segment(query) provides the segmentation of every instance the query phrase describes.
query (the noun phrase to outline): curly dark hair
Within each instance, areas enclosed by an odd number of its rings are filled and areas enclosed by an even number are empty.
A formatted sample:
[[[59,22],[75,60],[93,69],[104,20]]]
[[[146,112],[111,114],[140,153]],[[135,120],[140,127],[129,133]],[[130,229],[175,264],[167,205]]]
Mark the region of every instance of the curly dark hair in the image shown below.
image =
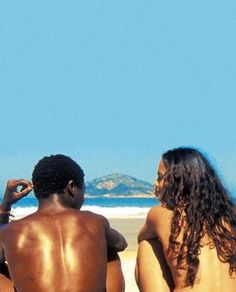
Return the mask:
[[[219,259],[223,262],[229,263],[229,273],[231,277],[236,271],[236,232],[235,228],[236,220],[234,212],[234,206],[229,194],[219,178],[216,172],[206,157],[199,151],[193,148],[179,148],[170,150],[163,154],[162,159],[167,171],[164,180],[164,193],[161,201],[165,206],[173,211],[173,217],[171,225],[171,234],[169,238],[169,244],[168,251],[169,255],[177,259],[177,268],[182,269],[187,269],[186,284],[193,286],[199,266],[199,257],[201,245],[201,240],[205,234],[210,238],[216,248]],[[186,228],[184,228],[183,240],[180,244],[177,239],[183,227],[183,222],[185,222]]]
[[[46,156],[41,159],[35,166],[32,175],[32,181],[33,183],[35,196],[38,198],[46,198],[50,195],[54,193],[62,193],[70,180],[73,180],[75,184],[78,188],[82,188],[84,183],[84,173],[81,167],[73,160],[69,157],[61,154]]]

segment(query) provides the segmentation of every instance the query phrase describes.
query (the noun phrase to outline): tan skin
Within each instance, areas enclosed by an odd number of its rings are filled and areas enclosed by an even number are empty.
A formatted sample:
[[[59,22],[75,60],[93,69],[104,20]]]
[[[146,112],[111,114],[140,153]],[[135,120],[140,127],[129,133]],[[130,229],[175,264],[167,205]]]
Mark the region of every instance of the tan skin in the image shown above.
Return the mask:
[[[145,292],[174,291],[212,292],[234,292],[236,288],[236,277],[230,279],[229,270],[229,264],[221,262],[218,257],[216,250],[207,236],[203,236],[201,244],[202,244],[201,252],[199,256],[200,264],[197,276],[199,281],[195,283],[193,287],[186,287],[185,284],[186,270],[181,270],[176,268],[176,260],[170,259],[167,253],[169,242],[170,230],[173,212],[162,206],[156,206],[150,209],[145,223],[138,235],[138,240],[140,244],[137,262],[136,279],[141,291]],[[158,178],[155,184],[158,199],[161,200],[164,187],[164,178],[167,170],[162,160],[161,159],[158,170]],[[155,251],[153,247],[153,242],[154,240],[158,241],[162,248]],[[178,240],[181,244],[182,238],[182,231],[179,236]],[[167,263],[170,269],[169,271],[165,269]],[[152,269],[148,269],[152,262],[153,264]],[[163,264],[162,260],[163,255],[165,259]],[[149,266],[145,263],[150,262]],[[172,275],[174,284],[171,279]],[[185,228],[182,225],[182,230]]]
[[[110,227],[108,220],[104,217],[90,212],[77,210],[82,206],[84,199],[84,190],[79,189],[71,180],[64,190],[64,194],[52,194],[46,199],[40,199],[38,210],[34,213],[24,218],[8,224],[0,229],[0,245],[1,249],[0,262],[7,260],[11,277],[18,292],[42,292],[46,291],[55,292],[66,291],[70,292],[91,291],[105,291],[106,284],[107,264],[107,247],[120,251],[125,249],[127,244],[122,235]],[[108,270],[112,269],[111,265],[118,264],[112,261],[108,266]],[[28,185],[29,188],[33,186]]]

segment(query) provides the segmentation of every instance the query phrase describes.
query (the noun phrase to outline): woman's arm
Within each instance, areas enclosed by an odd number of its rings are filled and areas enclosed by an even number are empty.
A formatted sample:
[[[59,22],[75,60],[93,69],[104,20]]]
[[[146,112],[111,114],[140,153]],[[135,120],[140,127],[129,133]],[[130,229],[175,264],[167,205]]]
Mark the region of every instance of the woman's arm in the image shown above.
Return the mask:
[[[145,223],[139,232],[137,240],[138,240],[138,244],[139,243],[143,240],[155,239],[159,237],[158,236],[156,232],[156,226],[155,217],[155,207],[154,207],[149,210]]]
[[[149,210],[146,221],[144,225],[141,229],[138,236],[138,242],[142,241],[143,240],[156,239],[158,238],[162,243],[162,244],[167,242],[169,238],[171,225],[172,215],[172,211],[168,210],[162,206],[154,206]]]

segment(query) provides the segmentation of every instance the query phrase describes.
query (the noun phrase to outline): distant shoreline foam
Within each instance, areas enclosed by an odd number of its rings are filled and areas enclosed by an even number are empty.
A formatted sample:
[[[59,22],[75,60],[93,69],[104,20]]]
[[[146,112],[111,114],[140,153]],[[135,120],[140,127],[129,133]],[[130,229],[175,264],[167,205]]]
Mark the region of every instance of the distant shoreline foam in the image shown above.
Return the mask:
[[[145,208],[139,207],[110,207],[92,206],[88,206],[86,205],[81,208],[82,211],[90,211],[104,216],[108,218],[120,218],[118,219],[127,218],[145,218],[150,208],[144,207]],[[15,217],[17,219],[27,216],[33,213],[37,210],[37,207],[17,207],[12,209],[12,213]]]
[[[86,210],[91,211],[95,213],[103,215],[108,218],[146,218],[148,212],[152,206],[160,204],[155,198],[98,198],[92,199],[85,199],[85,203],[80,210]],[[12,207],[12,212],[16,219],[29,215],[37,210],[37,200],[32,198],[25,198],[24,200],[17,202],[18,206],[16,205]],[[233,198],[234,204],[236,204],[236,198]]]

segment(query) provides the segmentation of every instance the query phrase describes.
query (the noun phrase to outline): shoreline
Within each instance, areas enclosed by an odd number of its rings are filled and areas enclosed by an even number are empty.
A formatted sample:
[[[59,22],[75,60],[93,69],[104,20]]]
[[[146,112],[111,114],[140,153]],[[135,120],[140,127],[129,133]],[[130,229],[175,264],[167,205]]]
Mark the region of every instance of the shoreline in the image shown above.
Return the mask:
[[[148,207],[124,206],[110,207],[90,206],[86,205],[88,206],[82,206],[81,211],[89,211],[98,214],[102,215],[108,219],[108,220],[113,219],[142,219],[146,218],[148,212],[152,206]],[[25,207],[17,206],[13,206],[12,209],[12,214],[18,219],[22,218],[31,214],[37,211],[37,206],[23,206]]]

